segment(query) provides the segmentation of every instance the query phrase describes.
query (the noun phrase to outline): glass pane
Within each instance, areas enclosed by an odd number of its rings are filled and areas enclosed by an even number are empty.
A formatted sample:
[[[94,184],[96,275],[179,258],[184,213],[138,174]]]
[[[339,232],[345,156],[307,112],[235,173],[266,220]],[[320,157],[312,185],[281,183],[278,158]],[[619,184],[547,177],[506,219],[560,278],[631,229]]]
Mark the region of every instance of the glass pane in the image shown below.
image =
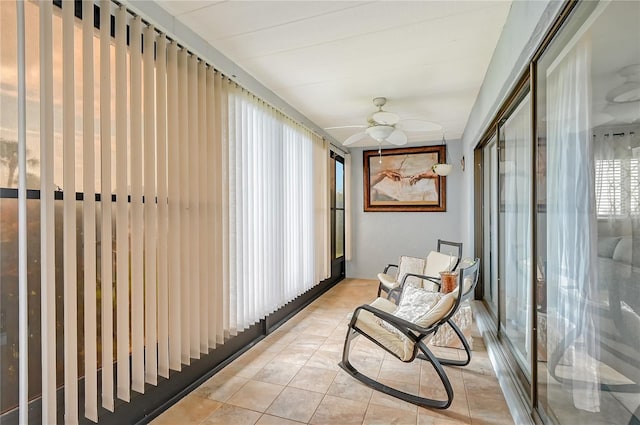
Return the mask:
[[[18,215],[17,199],[0,198],[0,386],[0,413],[17,406],[18,399],[18,361],[19,357],[18,344],[18,241],[17,237]],[[7,2],[0,2],[0,7],[4,7]]]
[[[0,356],[1,368],[0,408],[3,413],[18,405],[18,363],[19,359],[18,340],[18,200],[14,198],[0,198],[0,313],[2,317],[0,324]],[[29,343],[29,399],[39,398],[41,392],[41,279],[40,243],[41,237],[40,200],[30,198],[27,202],[27,260]],[[56,327],[58,331],[56,336],[57,362],[56,377],[58,385],[63,384],[63,334],[61,330],[64,325],[63,319],[64,305],[63,288],[64,284],[63,249],[63,202],[59,199],[55,204],[55,239]],[[82,202],[77,202],[76,213],[77,262],[78,350],[79,377],[84,375],[84,335],[83,331],[84,269]],[[100,204],[97,203],[97,226],[99,239],[100,217]],[[101,361],[100,350],[102,342],[98,338],[98,368]],[[100,334],[100,308],[97,311],[98,335]],[[100,306],[100,281],[98,280],[97,304]],[[97,260],[99,265],[100,258],[98,249]]]
[[[344,208],[344,164],[336,159],[335,164],[335,198],[336,208]]]
[[[500,214],[499,218],[500,232],[500,280],[504,287],[504,313],[501,317],[501,329],[514,347],[516,356],[522,368],[530,374],[530,331],[529,320],[531,308],[531,272],[532,262],[530,245],[531,237],[531,184],[532,180],[531,165],[531,111],[530,96],[527,95],[501,128],[501,157],[499,178],[500,192]]]
[[[17,31],[15,2],[2,1],[0,5],[0,187],[16,188],[18,184],[18,157],[17,152],[18,130],[18,114],[17,101],[18,85],[16,36]],[[25,51],[26,125],[26,159],[27,187],[31,189],[39,189],[39,179],[40,137],[39,133],[40,123],[40,112],[39,94],[40,90],[39,67],[39,9],[37,3],[31,2],[25,2],[25,21],[27,30],[25,34],[25,42],[27,47]]]
[[[541,59],[538,71],[538,167],[537,171],[539,287],[545,296],[538,296],[538,352],[539,400],[545,415],[560,423],[619,424],[639,423],[640,415],[640,286],[640,222],[638,162],[640,147],[640,2],[585,2],[579,4],[572,17]]]
[[[341,258],[344,254],[344,210],[335,210],[335,244],[336,248],[335,253],[335,258]]]
[[[332,157],[330,161],[329,172],[329,178],[330,200],[330,207],[335,209],[336,205],[336,165],[337,161]]]
[[[17,88],[16,12],[16,2],[0,1],[0,187],[17,188],[17,142],[18,138],[17,131],[17,102],[16,98]]]
[[[497,144],[495,138],[484,148],[483,163],[483,182],[484,186],[483,191],[483,216],[484,246],[483,251],[485,255],[483,270],[483,287],[484,291],[483,296],[490,310],[491,310],[496,317],[498,313],[497,303],[498,299],[497,290],[497,213]]]
[[[18,291],[19,287],[18,263],[19,259],[18,234],[18,198],[0,198],[0,236],[1,242],[0,255],[0,310],[2,317],[0,326],[1,344],[0,358],[2,375],[0,394],[1,412],[7,412],[18,405],[19,351],[18,317],[19,311]],[[27,276],[29,336],[28,347],[29,382],[29,400],[40,396],[41,386],[41,342],[40,289],[41,285],[40,254],[40,200],[27,200]],[[56,268],[57,293],[62,294],[62,241],[57,248],[59,264]],[[57,320],[61,324],[63,307],[59,296],[60,301],[56,307]],[[58,382],[62,384],[62,357],[58,362]],[[61,214],[56,211],[56,223],[62,223]],[[62,335],[59,335],[59,350],[62,350]]]

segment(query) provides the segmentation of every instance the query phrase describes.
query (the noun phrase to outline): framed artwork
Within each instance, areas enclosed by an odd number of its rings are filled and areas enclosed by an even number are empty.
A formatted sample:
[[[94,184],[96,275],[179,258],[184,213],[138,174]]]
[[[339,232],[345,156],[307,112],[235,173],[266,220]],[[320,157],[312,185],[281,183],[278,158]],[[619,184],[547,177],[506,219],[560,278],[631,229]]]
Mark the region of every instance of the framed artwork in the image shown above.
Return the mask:
[[[444,162],[445,150],[444,145],[418,147],[364,151],[363,155],[364,185],[364,211],[423,212],[441,212],[446,211],[446,177],[439,176],[432,170],[432,166],[437,163]]]

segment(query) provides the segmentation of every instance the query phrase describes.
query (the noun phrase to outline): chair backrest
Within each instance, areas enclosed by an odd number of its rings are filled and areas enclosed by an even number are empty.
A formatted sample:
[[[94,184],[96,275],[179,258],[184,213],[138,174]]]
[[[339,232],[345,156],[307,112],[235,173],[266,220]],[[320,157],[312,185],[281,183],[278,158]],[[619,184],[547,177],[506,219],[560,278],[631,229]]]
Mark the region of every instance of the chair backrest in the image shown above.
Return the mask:
[[[452,256],[456,256],[457,261],[451,270],[455,270],[457,266],[458,267],[460,259],[462,258],[463,242],[455,242],[438,239],[437,244],[437,252],[448,254]]]
[[[431,251],[428,255],[426,260],[426,264],[424,272],[425,275],[438,278],[440,277],[439,273],[442,271],[450,271],[455,269],[455,265],[460,261],[458,257],[442,253],[441,252]]]
[[[407,256],[401,256],[398,266],[398,272],[396,278],[396,282],[402,282],[402,280],[407,273],[421,274],[425,274],[425,268],[427,260],[423,258]],[[409,284],[413,286],[420,287],[422,286],[422,279],[420,279],[412,276],[406,279],[408,280],[404,284]]]

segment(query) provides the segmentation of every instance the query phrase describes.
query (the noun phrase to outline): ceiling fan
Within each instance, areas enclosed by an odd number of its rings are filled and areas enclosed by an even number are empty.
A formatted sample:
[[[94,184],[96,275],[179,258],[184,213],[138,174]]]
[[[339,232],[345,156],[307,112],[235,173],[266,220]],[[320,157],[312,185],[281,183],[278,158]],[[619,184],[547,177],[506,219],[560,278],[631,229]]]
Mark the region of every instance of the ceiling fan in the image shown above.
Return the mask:
[[[366,127],[365,131],[353,135],[347,138],[342,144],[346,146],[353,144],[368,136],[375,140],[380,144],[385,141],[398,146],[406,144],[408,139],[405,132],[423,132],[436,131],[441,129],[440,125],[432,122],[416,119],[401,120],[397,114],[384,110],[383,107],[388,100],[384,97],[377,97],[373,99],[373,104],[379,109],[368,118],[368,125],[331,127],[326,130],[333,129],[351,127]]]

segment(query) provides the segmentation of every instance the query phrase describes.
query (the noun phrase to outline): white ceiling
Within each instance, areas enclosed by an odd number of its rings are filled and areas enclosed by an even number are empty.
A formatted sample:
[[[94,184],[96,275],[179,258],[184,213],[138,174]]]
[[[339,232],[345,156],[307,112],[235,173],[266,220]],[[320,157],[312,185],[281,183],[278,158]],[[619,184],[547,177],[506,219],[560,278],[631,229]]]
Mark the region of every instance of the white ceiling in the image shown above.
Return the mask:
[[[352,125],[365,125],[367,117],[376,110],[372,103],[373,97],[382,96],[389,98],[385,109],[397,113],[402,119],[415,118],[431,121],[441,125],[448,140],[461,137],[510,7],[510,1],[189,1],[159,0],[158,4],[321,128]],[[410,143],[441,140],[442,131],[427,133],[408,133]],[[336,140],[342,141],[362,128],[327,130]],[[372,146],[377,144],[372,139],[367,138],[352,146]]]

